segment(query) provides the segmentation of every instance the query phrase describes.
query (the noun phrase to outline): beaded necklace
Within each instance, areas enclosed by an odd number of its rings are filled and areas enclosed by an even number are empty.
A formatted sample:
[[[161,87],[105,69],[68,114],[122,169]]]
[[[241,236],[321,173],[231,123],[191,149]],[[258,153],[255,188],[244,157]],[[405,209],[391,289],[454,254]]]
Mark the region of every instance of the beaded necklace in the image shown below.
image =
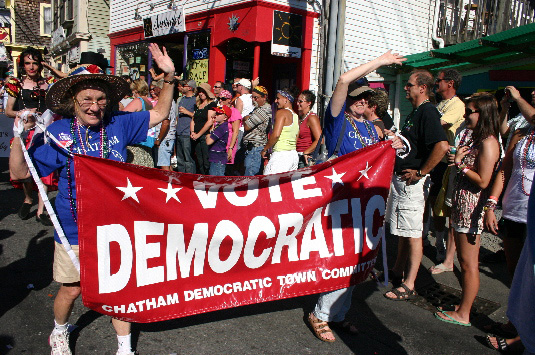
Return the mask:
[[[535,148],[533,144],[535,141],[535,129],[531,129],[525,139],[524,146],[521,152],[520,157],[520,163],[522,172],[521,183],[522,192],[527,196],[530,196],[530,192],[526,191],[524,181],[529,178],[527,177],[525,172],[526,168],[531,169],[535,168],[535,149],[530,149],[531,147]]]
[[[67,158],[66,163],[67,185],[71,213],[74,221],[77,222],[77,214],[76,203],[73,196],[72,185],[73,180],[71,171],[70,169],[74,154],[74,147],[78,141],[84,155],[87,155],[87,151],[82,139],[80,131],[80,124],[76,117],[71,119],[70,128],[70,132],[73,142],[68,147],[70,155]],[[109,148],[106,130],[103,122],[101,120],[100,125],[100,158],[107,158],[109,154]],[[86,133],[89,128],[88,126],[86,129]]]
[[[402,128],[402,131],[407,131],[411,129],[414,124],[413,119],[415,113],[416,113],[420,106],[424,104],[425,103],[429,102],[429,99],[426,99],[411,112],[407,118]]]
[[[299,121],[299,125],[301,125],[311,113],[312,112],[311,110],[301,119],[300,117],[298,121]]]
[[[356,134],[357,138],[360,142],[362,147],[365,147],[369,145],[364,138],[360,132],[354,121],[354,119],[347,114],[347,112],[344,113],[346,120],[348,120],[349,121],[353,128]],[[372,141],[371,145],[372,144],[376,143],[378,141],[375,137],[373,133],[374,128],[373,127],[367,120],[364,120],[363,122],[365,126],[369,137]]]

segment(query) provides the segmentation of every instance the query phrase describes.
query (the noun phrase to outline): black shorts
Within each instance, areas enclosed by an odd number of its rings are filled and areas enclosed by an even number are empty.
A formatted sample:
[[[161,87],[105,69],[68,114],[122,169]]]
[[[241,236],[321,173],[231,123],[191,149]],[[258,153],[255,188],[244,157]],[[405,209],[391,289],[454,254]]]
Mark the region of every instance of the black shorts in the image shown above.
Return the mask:
[[[520,239],[525,241],[527,234],[527,224],[513,221],[506,218],[502,218],[501,221],[503,221],[502,226],[501,224],[502,234],[503,238],[516,239]]]

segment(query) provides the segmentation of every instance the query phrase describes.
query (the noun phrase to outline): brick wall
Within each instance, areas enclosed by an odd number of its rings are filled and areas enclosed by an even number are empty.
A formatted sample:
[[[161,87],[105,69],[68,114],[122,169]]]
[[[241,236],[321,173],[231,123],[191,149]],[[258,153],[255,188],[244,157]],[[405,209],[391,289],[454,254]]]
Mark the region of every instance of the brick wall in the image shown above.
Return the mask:
[[[16,31],[15,32],[15,38],[13,38],[14,43],[21,45],[27,45],[43,47],[45,46],[50,47],[50,37],[44,36],[40,36],[40,4],[43,3],[50,4],[50,0],[16,0],[14,3],[14,18]]]

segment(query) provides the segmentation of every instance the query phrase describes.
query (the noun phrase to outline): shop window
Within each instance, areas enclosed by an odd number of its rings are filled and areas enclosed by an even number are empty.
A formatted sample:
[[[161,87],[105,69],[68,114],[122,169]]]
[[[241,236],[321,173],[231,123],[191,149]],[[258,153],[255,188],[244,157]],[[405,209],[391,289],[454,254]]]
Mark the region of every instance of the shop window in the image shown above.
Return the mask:
[[[252,79],[252,74],[254,59],[254,44],[240,39],[232,38],[227,43],[226,60],[226,76],[225,81],[228,87],[232,85],[234,78],[245,78]]]
[[[127,75],[134,80],[141,78],[147,81],[148,66],[148,43],[143,42],[136,43],[118,46],[116,47],[115,64],[116,75]]]
[[[52,28],[52,12],[51,5],[49,4],[41,3],[40,6],[40,35],[43,36],[51,36]]]
[[[188,35],[187,64],[186,69],[187,73],[186,78],[195,80],[197,83],[208,82],[208,71],[210,40],[210,32],[199,32]]]

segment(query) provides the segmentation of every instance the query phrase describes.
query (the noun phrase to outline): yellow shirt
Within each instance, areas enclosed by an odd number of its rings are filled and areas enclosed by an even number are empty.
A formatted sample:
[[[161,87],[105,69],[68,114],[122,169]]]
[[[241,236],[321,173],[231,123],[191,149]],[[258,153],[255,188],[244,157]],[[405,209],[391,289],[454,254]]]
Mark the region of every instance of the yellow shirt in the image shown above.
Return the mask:
[[[437,106],[438,111],[441,113],[441,120],[446,122],[450,125],[448,128],[444,128],[449,145],[452,146],[454,145],[455,138],[458,133],[459,128],[464,121],[465,108],[465,104],[456,95],[452,98],[447,100],[442,100]]]

